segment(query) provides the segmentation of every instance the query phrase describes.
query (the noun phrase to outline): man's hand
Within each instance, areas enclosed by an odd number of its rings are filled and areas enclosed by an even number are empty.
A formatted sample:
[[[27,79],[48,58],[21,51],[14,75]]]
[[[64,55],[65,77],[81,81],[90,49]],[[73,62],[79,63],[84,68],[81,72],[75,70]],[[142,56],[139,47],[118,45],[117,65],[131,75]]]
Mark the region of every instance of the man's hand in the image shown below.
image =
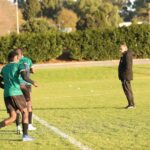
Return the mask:
[[[34,68],[30,68],[30,73],[34,74],[35,72]]]
[[[38,87],[37,83],[35,81],[32,85],[35,87]]]

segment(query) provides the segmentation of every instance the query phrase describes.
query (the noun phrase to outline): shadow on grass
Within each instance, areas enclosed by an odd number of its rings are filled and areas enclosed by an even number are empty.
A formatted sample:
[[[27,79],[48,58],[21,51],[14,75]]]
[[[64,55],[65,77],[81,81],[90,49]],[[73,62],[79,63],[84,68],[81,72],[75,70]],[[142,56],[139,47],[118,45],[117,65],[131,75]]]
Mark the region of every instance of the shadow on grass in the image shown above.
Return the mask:
[[[1,136],[6,135],[8,136],[9,134],[9,137],[11,137],[11,134],[16,134],[16,131],[14,130],[0,130],[0,137],[0,141],[10,142],[11,141],[18,141],[18,142],[22,141],[20,138],[16,139],[15,137],[13,140],[13,138],[9,138],[5,139],[7,138],[2,138]]]
[[[6,109],[0,109],[0,113],[2,111],[6,111]]]
[[[84,110],[97,109],[125,109],[125,107],[114,107],[106,106],[102,106],[100,107],[76,107],[64,108],[66,107],[62,108],[58,107],[54,108],[56,107],[46,108],[34,108],[34,110]],[[0,111],[5,111],[7,110],[3,109],[1,110]]]
[[[20,142],[23,141],[19,138],[15,139],[17,138],[11,138],[11,134],[16,134],[16,131],[14,130],[0,130],[0,141],[11,142],[12,141],[16,142]],[[4,135],[6,136],[6,135],[10,137],[8,138],[4,137],[6,138],[2,138],[3,134]]]
[[[78,107],[64,108],[57,108],[59,107],[53,108],[34,108],[34,110],[84,110],[97,109],[124,109],[124,107],[108,107],[110,106],[106,107],[105,106],[103,107]]]
[[[13,134],[17,132],[14,130],[0,130],[0,135],[3,134]]]
[[[16,142],[22,142],[22,140],[20,139],[1,139],[0,137],[0,141],[11,142],[11,141]]]

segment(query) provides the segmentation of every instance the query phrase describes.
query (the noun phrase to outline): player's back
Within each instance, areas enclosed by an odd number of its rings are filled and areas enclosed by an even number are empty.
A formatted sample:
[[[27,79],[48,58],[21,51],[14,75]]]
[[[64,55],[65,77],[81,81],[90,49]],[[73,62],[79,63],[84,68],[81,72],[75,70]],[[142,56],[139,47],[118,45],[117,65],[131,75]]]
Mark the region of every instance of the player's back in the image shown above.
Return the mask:
[[[5,97],[10,96],[21,95],[22,93],[20,89],[19,80],[19,76],[21,69],[21,68],[19,63],[10,63],[6,65],[2,68],[2,69],[1,73],[3,77],[4,81],[4,95]]]

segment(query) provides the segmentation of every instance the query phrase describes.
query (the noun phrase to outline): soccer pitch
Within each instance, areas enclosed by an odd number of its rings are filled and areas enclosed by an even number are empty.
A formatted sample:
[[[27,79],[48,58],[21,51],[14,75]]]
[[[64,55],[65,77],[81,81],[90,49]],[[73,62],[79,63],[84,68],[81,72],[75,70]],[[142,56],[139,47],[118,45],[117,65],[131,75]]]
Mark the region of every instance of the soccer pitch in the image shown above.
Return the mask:
[[[64,139],[46,126],[51,126],[55,127],[90,149],[95,150],[146,150],[150,149],[150,65],[134,65],[134,80],[132,84],[136,105],[136,109],[128,110],[122,108],[128,104],[122,90],[120,81],[118,80],[117,71],[117,67],[84,67],[40,69],[36,71],[36,74],[32,76],[37,82],[39,86],[38,88],[33,88],[32,94],[34,114],[47,123],[44,125],[40,122],[34,119],[34,124],[37,128],[37,130],[29,133],[31,136],[36,138],[36,140],[32,142],[21,142],[21,136],[16,134],[16,130],[15,124],[6,128],[0,129],[0,150],[29,150],[78,150],[76,143],[72,144],[68,139]],[[3,91],[0,89],[0,95],[1,99],[0,106],[0,119],[7,117],[3,101]]]

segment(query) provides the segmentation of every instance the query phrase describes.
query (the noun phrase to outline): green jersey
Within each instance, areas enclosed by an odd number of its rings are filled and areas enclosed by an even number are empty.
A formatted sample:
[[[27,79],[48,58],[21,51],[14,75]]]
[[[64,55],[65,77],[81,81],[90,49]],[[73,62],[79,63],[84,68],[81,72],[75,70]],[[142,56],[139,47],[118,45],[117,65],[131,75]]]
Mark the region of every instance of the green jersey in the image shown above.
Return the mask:
[[[19,63],[23,65],[24,65],[26,72],[28,77],[30,77],[30,69],[32,66],[33,65],[31,59],[27,57],[24,57],[24,56],[20,59]],[[20,84],[25,84],[32,85],[24,80],[23,79],[21,76],[19,78]]]
[[[3,77],[4,83],[4,97],[12,96],[23,95],[23,94],[20,88],[19,77],[21,71],[25,70],[24,66],[19,63],[11,62],[13,63],[10,63],[4,66],[1,71],[1,76]]]

